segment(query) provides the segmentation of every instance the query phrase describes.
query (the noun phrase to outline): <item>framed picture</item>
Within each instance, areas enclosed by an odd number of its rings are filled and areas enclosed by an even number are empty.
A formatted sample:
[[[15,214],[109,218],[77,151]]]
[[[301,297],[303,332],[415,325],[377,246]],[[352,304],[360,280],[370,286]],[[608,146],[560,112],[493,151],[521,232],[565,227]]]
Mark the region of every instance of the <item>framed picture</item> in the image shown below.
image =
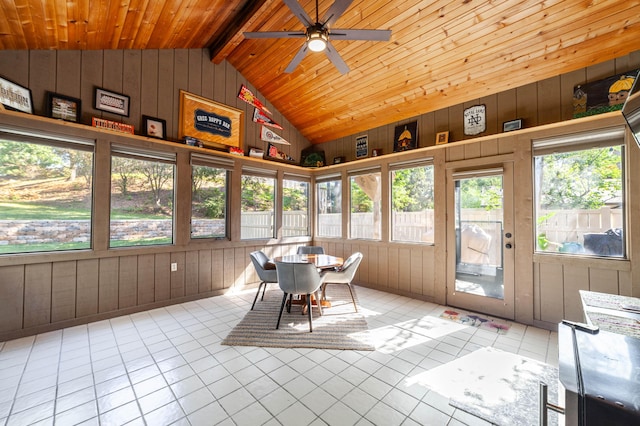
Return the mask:
[[[446,144],[448,143],[449,133],[448,131],[443,131],[445,132],[438,132],[436,135],[436,139],[435,144],[438,145],[442,144]]]
[[[4,78],[0,77],[0,103],[10,110],[19,111],[31,114],[33,114],[33,104],[31,90]]]
[[[356,137],[356,158],[363,158],[368,156],[368,135],[364,135]]]
[[[81,115],[81,100],[79,99],[51,92],[47,92],[47,110],[46,112],[48,117],[73,122],[79,122]]]
[[[181,90],[180,95],[179,130],[178,135],[180,139],[186,136],[196,137],[206,146],[219,148],[223,147],[242,147],[244,124],[244,118],[243,111]]]
[[[166,139],[166,120],[165,120],[144,115],[142,117],[142,131],[144,136],[161,139]]]
[[[395,127],[394,136],[394,152],[399,152],[417,148],[418,146],[417,125],[417,121],[409,123]]]
[[[486,105],[477,105],[466,109],[463,111],[464,135],[472,136],[477,135],[486,131]]]
[[[522,119],[518,119],[509,121],[503,123],[503,132],[507,132],[522,129]]]
[[[333,164],[340,164],[345,162],[345,157],[343,156],[337,156],[339,157],[334,157],[333,162]]]
[[[322,167],[326,164],[324,151],[315,151],[311,148],[312,149],[306,149],[302,151],[301,156],[301,160],[300,165],[304,167],[311,167],[313,168],[318,167]]]
[[[95,88],[95,109],[128,117],[130,109],[130,98],[126,95],[113,92],[100,88]]]

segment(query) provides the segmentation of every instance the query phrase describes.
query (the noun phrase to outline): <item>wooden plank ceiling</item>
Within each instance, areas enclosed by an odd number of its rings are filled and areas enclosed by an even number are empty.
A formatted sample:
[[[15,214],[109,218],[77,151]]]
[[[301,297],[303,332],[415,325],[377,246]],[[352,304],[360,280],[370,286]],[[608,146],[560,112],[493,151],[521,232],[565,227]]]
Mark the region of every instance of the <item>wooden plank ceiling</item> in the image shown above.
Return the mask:
[[[479,98],[622,56],[640,49],[640,0],[355,0],[333,26],[338,28],[389,29],[393,33],[389,42],[353,41],[331,41],[352,71],[342,76],[323,53],[309,53],[291,75],[283,72],[304,41],[300,39],[244,39],[242,31],[303,31],[304,27],[281,0],[137,0],[103,1],[3,0],[0,4],[0,49],[148,49],[211,48],[213,62],[228,61],[312,143],[320,143]],[[301,6],[315,19],[315,0],[300,0]],[[334,0],[319,0],[319,17],[323,17]]]

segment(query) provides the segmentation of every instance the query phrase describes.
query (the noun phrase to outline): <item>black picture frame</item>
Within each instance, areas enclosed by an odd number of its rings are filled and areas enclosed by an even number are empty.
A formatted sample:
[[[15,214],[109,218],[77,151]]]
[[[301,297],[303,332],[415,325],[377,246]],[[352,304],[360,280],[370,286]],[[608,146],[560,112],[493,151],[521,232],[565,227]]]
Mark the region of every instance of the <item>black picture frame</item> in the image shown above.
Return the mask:
[[[0,103],[8,110],[24,112],[30,114],[34,114],[32,95],[31,90],[3,77],[0,77]]]
[[[311,149],[306,149],[302,151],[301,156],[301,160],[300,165],[303,167],[308,167],[313,168],[322,167],[326,165],[325,155],[325,151],[314,151],[312,147]]]
[[[129,117],[130,111],[130,97],[120,93],[109,91],[105,89],[96,87],[95,90],[94,109],[108,112],[123,116]]]
[[[403,124],[395,127],[394,134],[394,148],[393,152],[400,152],[417,148],[418,144],[417,121],[416,121]]]
[[[143,115],[142,118],[142,132],[144,136],[159,139],[166,140],[166,120],[154,117]]]
[[[46,111],[47,117],[66,121],[79,123],[81,119],[81,100],[77,98],[72,97],[53,92],[47,92],[47,100]]]
[[[522,129],[522,119],[517,119],[513,120],[507,121],[503,123],[503,132],[506,132],[518,130]]]

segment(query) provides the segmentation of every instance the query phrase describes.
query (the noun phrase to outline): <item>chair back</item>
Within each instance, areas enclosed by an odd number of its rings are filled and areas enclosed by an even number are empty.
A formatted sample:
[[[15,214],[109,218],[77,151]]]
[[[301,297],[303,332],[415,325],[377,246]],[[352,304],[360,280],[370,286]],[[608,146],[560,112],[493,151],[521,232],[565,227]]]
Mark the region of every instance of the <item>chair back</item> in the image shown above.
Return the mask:
[[[316,292],[321,284],[321,277],[313,263],[298,263],[282,262],[276,261],[276,266],[278,282],[281,289],[288,294],[308,294]]]
[[[272,283],[277,282],[277,274],[276,270],[272,268],[268,268],[269,258],[261,251],[255,251],[250,253],[250,257],[252,262],[261,281]]]
[[[351,282],[353,279],[362,260],[363,256],[362,252],[355,252],[344,262],[340,270],[338,273],[342,275],[342,279],[347,282]]]
[[[299,246],[297,250],[297,254],[325,254],[324,251],[323,247],[319,246]]]

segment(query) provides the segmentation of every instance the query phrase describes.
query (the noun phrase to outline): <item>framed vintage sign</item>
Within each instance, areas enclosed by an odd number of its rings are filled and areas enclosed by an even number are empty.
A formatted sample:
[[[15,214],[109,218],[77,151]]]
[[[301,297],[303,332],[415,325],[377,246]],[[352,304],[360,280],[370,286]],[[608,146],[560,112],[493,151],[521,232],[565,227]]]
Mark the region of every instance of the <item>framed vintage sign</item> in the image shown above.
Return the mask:
[[[363,158],[368,156],[368,135],[362,135],[357,137],[356,138],[356,143],[355,147],[356,151],[356,158]]]
[[[81,113],[81,100],[76,98],[71,97],[51,92],[47,92],[47,116],[51,118],[60,119],[76,123],[80,121]]]
[[[149,116],[143,115],[142,118],[142,131],[144,136],[161,139],[166,139],[166,120]]]
[[[0,103],[8,109],[33,114],[33,104],[31,90],[4,78],[0,77]]]
[[[180,93],[179,138],[190,136],[199,139],[206,146],[221,147],[236,147],[241,148],[243,139],[244,119],[243,111],[181,90]]]
[[[464,135],[472,136],[477,135],[486,131],[486,105],[477,105],[469,108],[465,109],[463,113],[464,127]]]
[[[130,108],[130,98],[126,95],[108,91],[101,88],[95,88],[95,109],[128,117]]]

